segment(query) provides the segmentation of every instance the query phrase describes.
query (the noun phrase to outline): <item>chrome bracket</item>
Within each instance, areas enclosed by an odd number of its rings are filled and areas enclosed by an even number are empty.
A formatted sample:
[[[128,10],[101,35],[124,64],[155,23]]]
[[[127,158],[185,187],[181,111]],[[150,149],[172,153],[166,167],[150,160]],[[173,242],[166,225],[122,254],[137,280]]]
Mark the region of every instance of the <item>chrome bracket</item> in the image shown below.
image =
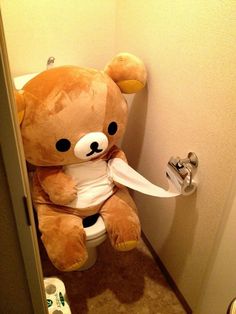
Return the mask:
[[[189,152],[187,158],[182,159],[179,157],[171,157],[168,163],[169,166],[173,169],[176,176],[179,180],[183,181],[187,181],[189,186],[191,186],[193,177],[192,169],[197,168],[199,163],[197,155],[193,152]]]

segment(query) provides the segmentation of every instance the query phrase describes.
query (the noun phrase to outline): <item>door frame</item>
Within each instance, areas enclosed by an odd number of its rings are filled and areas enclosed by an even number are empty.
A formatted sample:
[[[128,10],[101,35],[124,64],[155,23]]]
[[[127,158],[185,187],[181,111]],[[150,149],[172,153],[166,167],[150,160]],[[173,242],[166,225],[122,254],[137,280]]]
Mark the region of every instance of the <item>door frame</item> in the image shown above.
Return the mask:
[[[0,112],[1,121],[0,122],[0,133],[1,147],[10,194],[14,214],[17,227],[17,233],[24,263],[27,280],[31,297],[32,304],[34,309],[34,313],[48,314],[43,279],[43,275],[40,257],[36,230],[32,205],[28,178],[22,142],[17,117],[13,91],[13,86],[9,63],[3,26],[2,18],[0,9],[0,93],[1,97]]]

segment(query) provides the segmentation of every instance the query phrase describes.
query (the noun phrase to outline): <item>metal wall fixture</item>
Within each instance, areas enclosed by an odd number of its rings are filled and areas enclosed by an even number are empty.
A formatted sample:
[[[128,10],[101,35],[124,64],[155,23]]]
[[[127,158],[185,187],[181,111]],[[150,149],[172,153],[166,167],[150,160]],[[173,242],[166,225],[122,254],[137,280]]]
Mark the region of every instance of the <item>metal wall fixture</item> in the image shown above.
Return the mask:
[[[197,155],[193,152],[189,152],[187,157],[182,159],[183,158],[177,157],[171,157],[169,161],[167,166],[167,170],[166,174],[168,178],[169,178],[174,182],[176,186],[183,187],[184,185],[184,190],[186,191],[186,195],[189,191],[191,195],[191,190],[195,192],[196,186],[195,182],[194,184],[193,182],[193,178],[197,167],[198,167],[199,161]]]

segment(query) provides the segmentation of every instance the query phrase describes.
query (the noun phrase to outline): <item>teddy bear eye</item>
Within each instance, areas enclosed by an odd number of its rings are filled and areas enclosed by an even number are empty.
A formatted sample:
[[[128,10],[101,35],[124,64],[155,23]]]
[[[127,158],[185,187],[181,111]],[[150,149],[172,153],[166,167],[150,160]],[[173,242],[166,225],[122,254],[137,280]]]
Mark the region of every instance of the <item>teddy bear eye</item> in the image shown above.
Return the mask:
[[[109,135],[114,135],[117,131],[118,127],[116,121],[115,123],[114,121],[110,123],[108,127],[108,131]]]
[[[69,150],[71,146],[71,144],[69,140],[67,139],[61,139],[57,141],[55,147],[56,145],[56,149],[61,152],[65,152]]]

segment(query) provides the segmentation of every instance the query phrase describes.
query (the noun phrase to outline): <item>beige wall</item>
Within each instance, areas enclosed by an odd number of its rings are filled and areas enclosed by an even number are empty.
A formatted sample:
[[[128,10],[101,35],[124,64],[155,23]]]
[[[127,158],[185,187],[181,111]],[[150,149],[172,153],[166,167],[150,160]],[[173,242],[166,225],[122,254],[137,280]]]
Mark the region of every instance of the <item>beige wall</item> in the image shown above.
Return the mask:
[[[14,76],[34,72],[45,70],[48,57],[55,56],[57,65],[76,64],[84,66],[102,68],[112,56],[114,50],[115,16],[116,0],[91,0],[85,1],[71,0],[67,1],[63,0],[43,0],[39,1],[23,0],[1,0],[2,11],[11,68]]]
[[[1,152],[1,146],[0,149],[0,240],[1,238],[0,245],[1,252],[0,259],[0,276],[1,280],[0,287],[0,293],[1,297],[0,308],[0,313],[20,313],[31,314],[33,310],[30,297],[29,290],[26,278],[22,256],[16,230],[16,226],[6,177]]]
[[[147,1],[137,0],[120,1],[117,19],[117,50],[125,50],[133,52],[143,58],[148,68],[149,79],[147,90],[135,97],[131,103],[128,131],[124,141],[124,147],[132,164],[138,167],[139,171],[154,183],[165,186],[165,170],[166,164],[172,155],[185,157],[189,151],[195,151],[199,158],[198,179],[200,183],[197,194],[186,198],[180,196],[175,200],[161,200],[135,193],[135,198],[138,205],[144,231],[185,297],[193,309],[196,309],[203,281],[217,232],[229,193],[234,170],[236,151],[236,79],[235,75],[236,65],[236,5],[235,1],[191,1],[187,0],[165,1],[151,0]],[[210,313],[204,311],[200,314]]]
[[[79,64],[101,68],[114,53],[122,50],[132,52],[142,57],[147,66],[149,76],[147,89],[134,97],[130,97],[130,117],[127,132],[123,144],[132,165],[153,182],[165,186],[165,171],[166,163],[172,155],[186,156],[189,151],[196,151],[200,161],[198,173],[199,187],[197,194],[187,198],[179,197],[175,200],[161,200],[135,193],[144,231],[194,311],[199,303],[201,288],[211,289],[205,279],[212,277],[209,267],[213,252],[217,251],[214,245],[219,225],[226,210],[232,210],[225,206],[231,188],[230,183],[233,176],[236,152],[235,105],[236,98],[235,55],[236,5],[234,1],[154,0],[128,0],[52,1],[10,1],[2,0],[2,5],[10,62],[13,75],[18,75],[28,72],[40,71],[45,68],[46,59],[52,55],[56,57],[56,64]]]
[[[199,301],[197,314],[209,313],[220,314],[225,313],[230,303],[236,296],[236,275],[235,271],[236,251],[236,234],[235,230],[236,222],[236,174],[231,185],[231,192],[225,204],[224,213],[222,216],[222,223],[219,229],[219,233],[216,239],[215,244],[205,277],[203,286],[202,287],[201,297]]]

